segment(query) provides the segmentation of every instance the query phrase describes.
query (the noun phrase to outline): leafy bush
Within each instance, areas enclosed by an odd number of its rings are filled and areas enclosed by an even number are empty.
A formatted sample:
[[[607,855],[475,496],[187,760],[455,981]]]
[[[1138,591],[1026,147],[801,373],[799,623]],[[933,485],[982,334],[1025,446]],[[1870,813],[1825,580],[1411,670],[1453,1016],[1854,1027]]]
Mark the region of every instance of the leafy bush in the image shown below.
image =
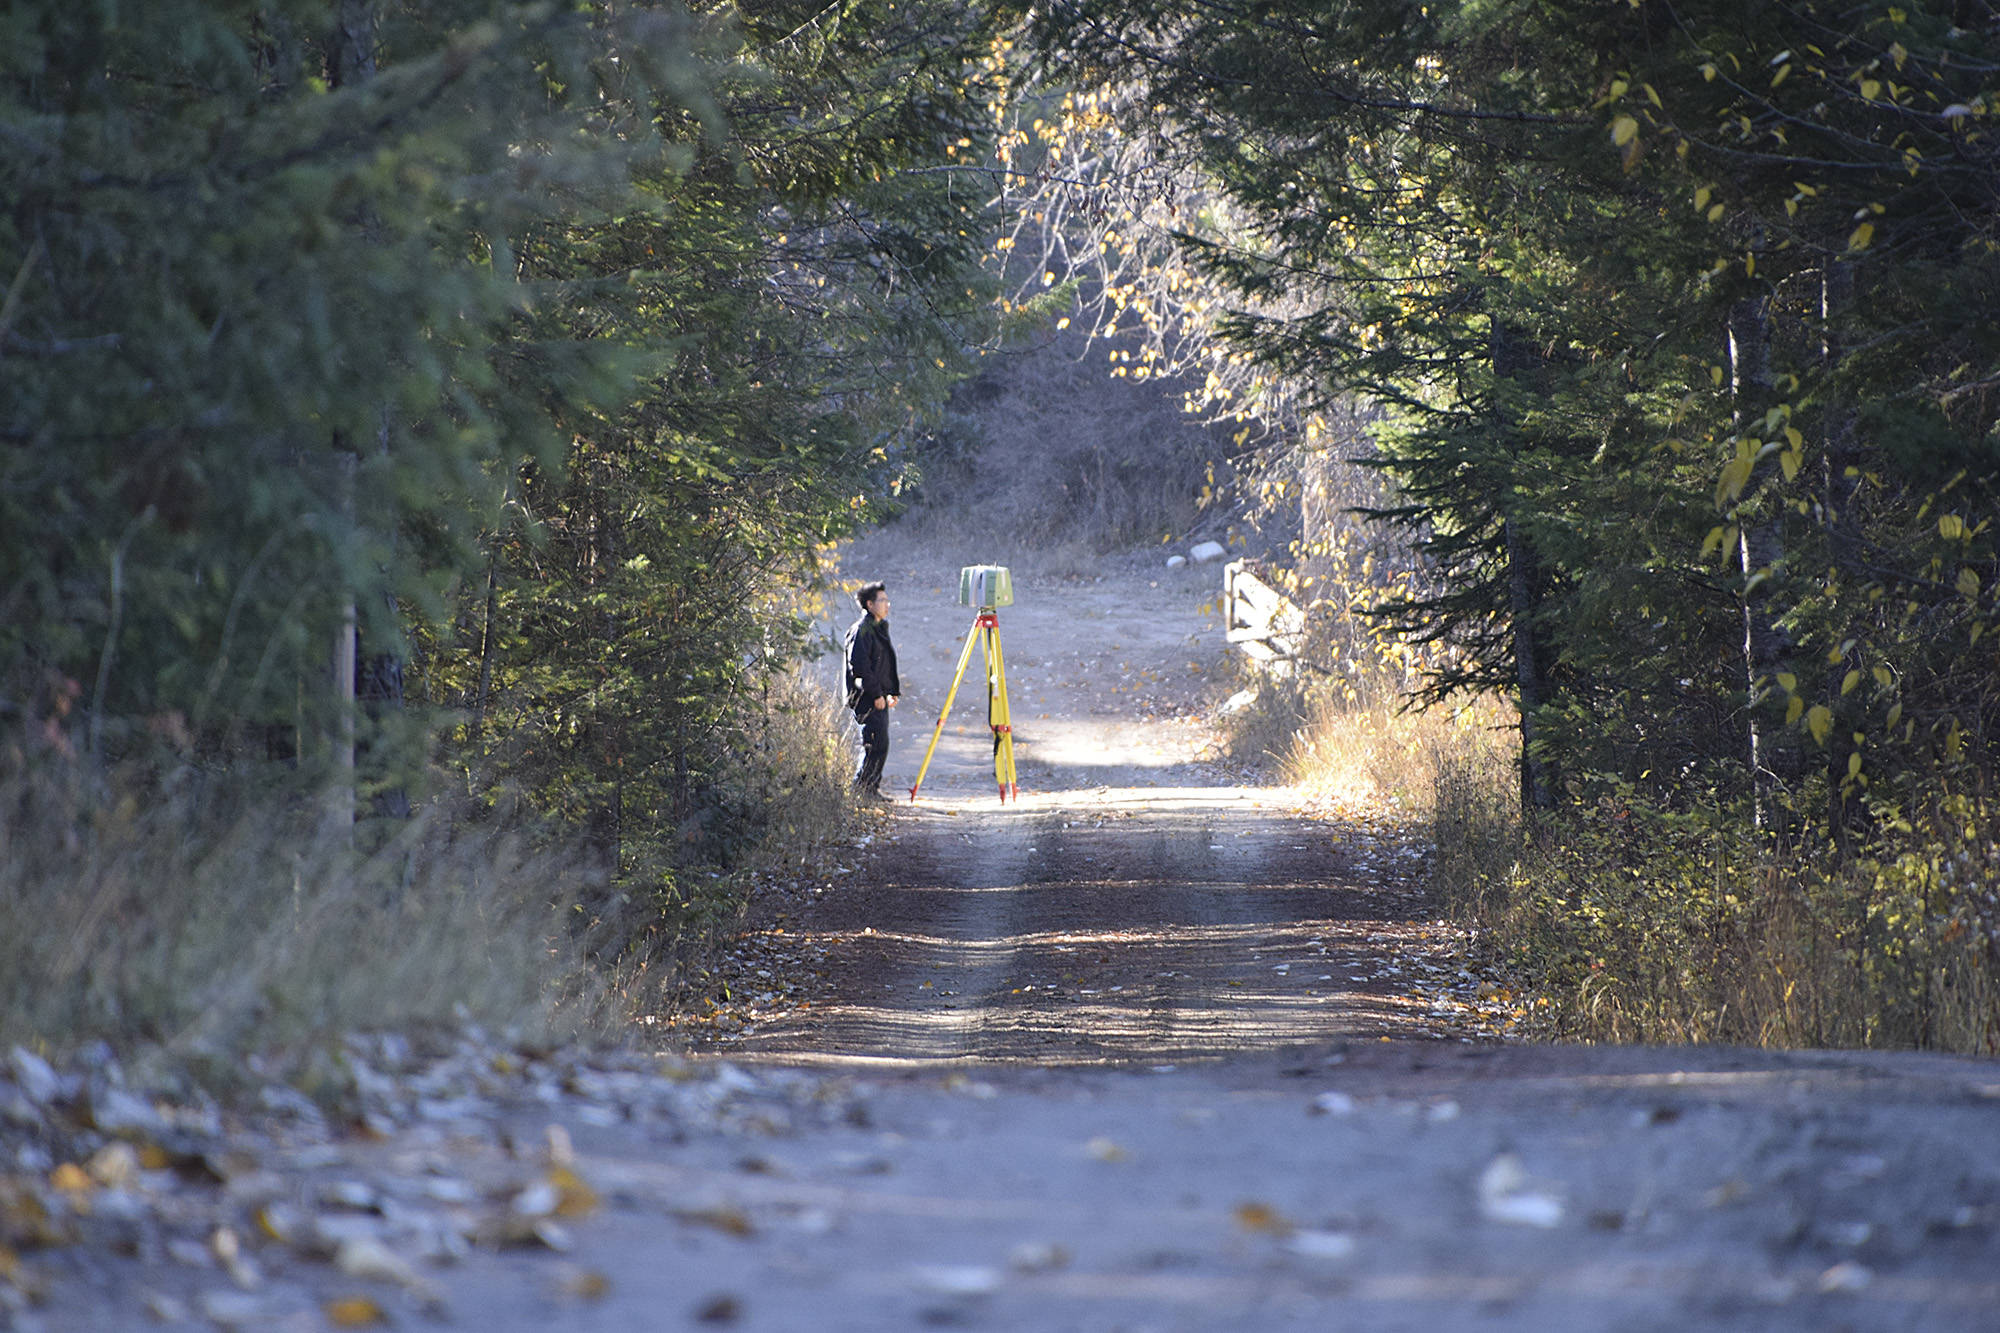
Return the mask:
[[[1548,1035],[1594,1040],[2000,1051],[2000,823],[1989,805],[1960,795],[1936,799],[1913,817],[1885,815],[1872,842],[1850,854],[1824,829],[1811,829],[1781,846],[1755,832],[1744,808],[1719,800],[1668,810],[1627,788],[1567,809],[1512,837],[1493,837],[1493,825],[1439,825],[1438,888],[1482,927],[1487,944],[1535,994],[1538,1024]]]

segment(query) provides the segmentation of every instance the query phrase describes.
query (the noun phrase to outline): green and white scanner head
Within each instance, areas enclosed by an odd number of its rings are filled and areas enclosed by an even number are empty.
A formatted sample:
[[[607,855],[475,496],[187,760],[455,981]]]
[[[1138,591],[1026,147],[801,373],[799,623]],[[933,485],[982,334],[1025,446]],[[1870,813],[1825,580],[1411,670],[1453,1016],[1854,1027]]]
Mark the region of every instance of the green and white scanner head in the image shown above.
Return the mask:
[[[1013,598],[1010,570],[1006,567],[995,565],[963,566],[961,570],[958,600],[960,604],[988,611],[1012,604]]]

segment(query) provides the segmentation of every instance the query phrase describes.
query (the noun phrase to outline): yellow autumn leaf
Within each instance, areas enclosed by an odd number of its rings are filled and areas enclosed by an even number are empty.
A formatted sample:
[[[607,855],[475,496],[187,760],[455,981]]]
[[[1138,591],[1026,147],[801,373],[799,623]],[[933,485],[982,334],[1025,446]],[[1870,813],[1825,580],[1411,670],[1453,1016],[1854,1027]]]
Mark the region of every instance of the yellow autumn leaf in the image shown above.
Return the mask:
[[[1859,251],[1867,248],[1872,241],[1874,226],[1872,222],[1864,222],[1855,228],[1849,237],[1847,247],[1849,251]]]
[[[1291,1233],[1293,1224],[1271,1205],[1255,1201],[1247,1201],[1238,1205],[1231,1211],[1236,1223],[1246,1231],[1282,1236]]]
[[[1701,186],[1695,191],[1693,201],[1696,211],[1704,210],[1708,205],[1712,192],[1709,186]]]
[[[599,1205],[599,1198],[596,1192],[571,1169],[564,1166],[556,1166],[548,1172],[547,1181],[557,1190],[558,1200],[554,1211],[557,1216],[567,1218],[581,1217],[594,1212]]]
[[[1938,528],[1940,536],[1946,540],[1959,540],[1965,536],[1965,525],[1962,518],[1955,514],[1943,514],[1938,518]]]
[[[1862,758],[1860,752],[1851,752],[1848,759],[1847,768],[1847,774],[1850,779],[1859,776],[1862,766]]]
[[[1893,683],[1893,675],[1885,665],[1877,664],[1872,669],[1871,674],[1878,684],[1886,688],[1890,687]]]
[[[1808,712],[1806,720],[1808,730],[1814,740],[1823,743],[1830,730],[1832,719],[1831,711],[1823,705],[1815,705]]]
[[[1850,669],[1843,678],[1840,690],[1841,695],[1845,696],[1853,691],[1857,686],[1861,678],[1861,672],[1857,669]]]
[[[1886,717],[1885,723],[1887,727],[1893,729],[1901,719],[1903,711],[1903,704],[1899,701],[1891,706]]]
[[[1863,81],[1860,86],[1860,92],[1864,99],[1872,101],[1878,97],[1881,91],[1881,85],[1878,80],[1868,79]]]
[[[1720,508],[1739,497],[1747,484],[1754,465],[1754,458],[1747,454],[1740,454],[1724,467],[1718,481],[1714,503]]]
[[[358,1296],[329,1300],[322,1309],[329,1324],[336,1328],[355,1328],[387,1323],[386,1311],[379,1304],[370,1298]]]
[[[1784,720],[1785,725],[1789,726],[1795,724],[1805,709],[1805,704],[1802,697],[1793,695],[1788,702]]]
[[[1980,592],[1981,581],[1977,573],[1969,568],[1962,568],[1957,577],[1955,584],[1957,591],[1968,598],[1976,598]]]
[[[1614,119],[1611,128],[1611,138],[1615,146],[1623,147],[1635,138],[1639,130],[1638,122],[1631,116],[1621,116]]]
[[[89,1193],[94,1187],[94,1182],[86,1171],[80,1166],[71,1162],[65,1162],[54,1168],[49,1177],[51,1188],[64,1193]]]
[[[1788,693],[1796,693],[1797,685],[1797,679],[1794,673],[1786,671],[1777,673],[1776,678],[1778,685]]]

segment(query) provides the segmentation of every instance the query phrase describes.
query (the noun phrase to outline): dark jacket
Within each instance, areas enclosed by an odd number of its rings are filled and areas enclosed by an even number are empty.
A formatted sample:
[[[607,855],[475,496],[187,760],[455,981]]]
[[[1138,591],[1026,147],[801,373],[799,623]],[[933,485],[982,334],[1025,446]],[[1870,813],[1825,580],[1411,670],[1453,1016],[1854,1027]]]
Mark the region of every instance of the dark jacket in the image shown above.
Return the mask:
[[[865,611],[847,633],[845,641],[847,666],[847,705],[861,718],[873,709],[875,699],[885,696],[901,696],[896,656],[886,621],[877,621]]]

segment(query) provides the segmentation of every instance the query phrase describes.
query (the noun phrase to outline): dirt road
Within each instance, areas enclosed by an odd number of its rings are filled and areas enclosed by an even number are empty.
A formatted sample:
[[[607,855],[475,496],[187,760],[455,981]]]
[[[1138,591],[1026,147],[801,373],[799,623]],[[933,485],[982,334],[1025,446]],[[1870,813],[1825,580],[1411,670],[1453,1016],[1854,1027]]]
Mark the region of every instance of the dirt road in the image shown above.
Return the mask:
[[[1491,1040],[1447,928],[1426,919],[1412,834],[1378,811],[1305,811],[1219,762],[1201,714],[1216,696],[1220,646],[1202,619],[1215,574],[1130,567],[1026,578],[1003,622],[1024,758],[1019,806],[994,800],[983,716],[964,704],[917,801],[881,812],[853,853],[749,922],[733,958],[729,1001],[696,1028],[702,1055],[526,1053],[481,1038],[418,1054],[386,1042],[351,1051],[367,1134],[311,1119],[219,1131],[196,1183],[136,1170],[82,1198],[115,1241],[38,1258],[44,1300],[10,1309],[18,1328],[57,1330],[189,1326],[311,1330],[385,1322],[496,1330],[1097,1330],[2000,1329],[2000,1063],[1913,1055],[1539,1047]],[[890,582],[905,680],[888,785],[910,785],[969,620],[944,577],[883,547],[856,561]]]
[[[977,650],[914,801],[909,800],[973,616],[955,603],[955,565],[881,537],[848,556],[850,569],[889,582],[905,686],[885,788],[900,797],[865,844],[803,903],[777,904],[741,942],[748,967],[735,987],[753,1002],[730,1007],[703,1033],[708,1050],[807,1064],[907,1066],[959,1061],[1081,1065],[1211,1058],[1339,1036],[1471,1038],[1473,1011],[1455,1000],[1478,985],[1449,951],[1457,936],[1428,917],[1417,884],[1421,855],[1413,831],[1386,817],[1309,818],[1284,790],[1256,785],[1223,762],[1210,718],[1233,683],[1213,605],[1220,587],[1219,565],[1167,568],[1130,557],[1073,570],[1016,571],[1017,604],[999,611],[1017,739],[1020,800],[998,800]],[[759,974],[790,983],[761,1006]]]

